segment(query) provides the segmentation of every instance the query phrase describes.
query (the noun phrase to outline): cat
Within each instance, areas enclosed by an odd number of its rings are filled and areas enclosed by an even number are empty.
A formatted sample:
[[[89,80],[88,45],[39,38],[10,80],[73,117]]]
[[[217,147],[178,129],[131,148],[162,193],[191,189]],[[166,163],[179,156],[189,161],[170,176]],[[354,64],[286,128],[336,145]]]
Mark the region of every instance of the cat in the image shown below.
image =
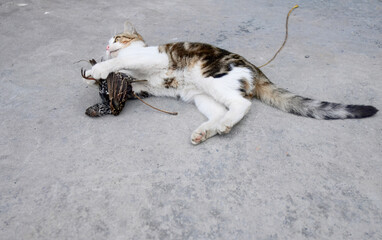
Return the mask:
[[[265,76],[261,70],[241,56],[208,44],[202,43],[184,42],[170,43],[158,46],[147,46],[143,38],[130,23],[125,23],[124,32],[115,36],[110,39],[106,49],[107,60],[97,64],[85,72],[85,76],[97,79],[104,79],[112,72],[123,71],[137,79],[144,79],[148,82],[133,83],[133,91],[139,94],[146,93],[156,96],[176,97],[188,102],[194,102],[200,112],[206,116],[208,120],[199,126],[191,135],[192,144],[198,144],[216,135],[229,133],[233,126],[239,122],[248,112],[251,106],[251,98],[257,98],[263,102],[286,112],[301,116],[319,119],[332,119],[363,118],[373,116],[379,110],[372,106],[358,105],[347,105],[315,100],[297,95],[276,86]]]

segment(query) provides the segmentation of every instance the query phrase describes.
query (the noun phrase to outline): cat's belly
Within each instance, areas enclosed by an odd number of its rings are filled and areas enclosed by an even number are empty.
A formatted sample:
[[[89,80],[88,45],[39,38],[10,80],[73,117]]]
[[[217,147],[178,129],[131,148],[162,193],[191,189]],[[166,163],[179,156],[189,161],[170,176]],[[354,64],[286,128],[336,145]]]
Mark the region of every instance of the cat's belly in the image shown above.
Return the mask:
[[[189,74],[185,73],[187,71],[166,71],[160,74],[153,76],[146,76],[148,81],[146,83],[133,85],[134,91],[146,91],[150,94],[156,96],[164,96],[171,97],[180,98],[184,101],[192,101],[195,95],[201,94],[202,92],[189,78]]]

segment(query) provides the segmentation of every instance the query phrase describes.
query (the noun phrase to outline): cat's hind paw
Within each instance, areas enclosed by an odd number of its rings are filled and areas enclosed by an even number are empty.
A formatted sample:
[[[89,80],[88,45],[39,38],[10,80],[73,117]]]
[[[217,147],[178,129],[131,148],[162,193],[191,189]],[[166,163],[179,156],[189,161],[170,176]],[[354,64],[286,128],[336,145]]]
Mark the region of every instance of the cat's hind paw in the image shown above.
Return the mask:
[[[191,136],[191,140],[192,144],[196,145],[199,144],[207,139],[206,137],[207,135],[206,131],[194,131]]]
[[[196,145],[201,143],[214,136],[217,134],[216,130],[212,129],[207,129],[207,130],[203,128],[199,128],[193,132],[191,136],[191,140],[192,144]]]
[[[230,132],[232,128],[232,126],[228,125],[224,125],[224,124],[220,126],[217,131],[219,135],[226,134]]]

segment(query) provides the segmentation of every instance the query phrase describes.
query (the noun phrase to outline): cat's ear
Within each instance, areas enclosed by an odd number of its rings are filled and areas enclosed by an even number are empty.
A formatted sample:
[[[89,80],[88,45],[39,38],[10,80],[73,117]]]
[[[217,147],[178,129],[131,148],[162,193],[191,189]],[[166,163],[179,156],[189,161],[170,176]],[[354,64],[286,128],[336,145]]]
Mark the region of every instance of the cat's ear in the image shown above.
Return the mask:
[[[125,21],[124,26],[124,33],[135,34],[137,34],[137,32],[133,25],[128,21]]]

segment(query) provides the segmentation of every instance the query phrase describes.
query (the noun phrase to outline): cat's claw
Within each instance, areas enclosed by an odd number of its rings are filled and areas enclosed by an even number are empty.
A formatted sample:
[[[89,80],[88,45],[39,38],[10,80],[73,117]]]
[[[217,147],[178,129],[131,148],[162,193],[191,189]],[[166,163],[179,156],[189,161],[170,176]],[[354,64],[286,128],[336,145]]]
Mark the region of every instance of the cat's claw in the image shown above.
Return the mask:
[[[86,69],[85,71],[82,67],[81,70],[81,76],[85,79],[89,80],[93,80],[93,81],[97,79],[94,79],[89,73],[87,76],[86,71]]]

